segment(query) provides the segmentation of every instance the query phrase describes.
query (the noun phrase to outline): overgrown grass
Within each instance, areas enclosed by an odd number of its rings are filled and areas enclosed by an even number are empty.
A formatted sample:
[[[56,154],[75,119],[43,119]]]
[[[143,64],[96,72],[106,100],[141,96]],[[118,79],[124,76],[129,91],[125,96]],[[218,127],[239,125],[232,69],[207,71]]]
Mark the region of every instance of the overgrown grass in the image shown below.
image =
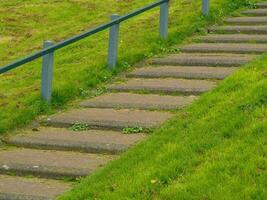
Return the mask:
[[[148,12],[125,23],[121,26],[120,41],[119,63],[116,71],[109,71],[106,66],[108,30],[102,33],[77,43],[57,52],[56,57],[54,76],[53,99],[51,107],[40,101],[40,73],[41,61],[39,60],[0,76],[0,133],[28,123],[38,115],[50,113],[58,109],[62,109],[72,100],[84,97],[91,93],[91,89],[111,79],[114,74],[127,68],[134,63],[151,56],[171,51],[167,47],[174,44],[178,44],[194,33],[200,33],[202,28],[209,24],[219,22],[223,16],[239,8],[251,5],[259,0],[212,0],[212,13],[210,17],[205,19],[200,14],[201,0],[172,0],[170,14],[170,37],[166,42],[158,39],[158,9]],[[128,1],[100,0],[89,1],[77,0],[64,1],[50,0],[1,0],[0,5],[0,65],[4,65],[11,61],[41,48],[43,40],[48,39],[60,41],[73,35],[107,21],[111,13],[123,14],[155,1],[153,0],[132,0]]]
[[[192,199],[207,200],[263,200],[267,198],[267,157],[267,79],[264,74],[267,70],[267,54],[261,59],[256,61],[225,80],[217,89],[204,95],[191,106],[178,112],[175,118],[163,127],[153,133],[148,140],[126,153],[120,158],[81,182],[75,189],[59,199],[64,200],[87,200],[91,199],[112,200],[123,199],[146,200],[156,199],[161,200],[188,200]]]

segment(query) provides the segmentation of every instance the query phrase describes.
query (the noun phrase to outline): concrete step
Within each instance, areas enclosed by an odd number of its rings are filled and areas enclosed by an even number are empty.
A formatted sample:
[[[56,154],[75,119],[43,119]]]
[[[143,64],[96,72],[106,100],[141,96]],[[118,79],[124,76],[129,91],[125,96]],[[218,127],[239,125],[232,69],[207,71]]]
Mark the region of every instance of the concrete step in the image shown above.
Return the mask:
[[[179,78],[200,79],[223,79],[225,78],[235,71],[238,68],[220,67],[221,68],[216,67],[212,67],[190,66],[186,67],[170,66],[163,66],[159,67],[151,67],[139,68],[135,70],[128,75],[131,77],[152,78]]]
[[[267,17],[233,17],[235,18],[230,18],[225,20],[225,22],[229,24],[242,25],[263,25],[267,24]]]
[[[255,58],[255,56],[249,55],[251,56],[246,55],[226,54],[179,54],[175,55],[171,55],[163,58],[157,58],[150,60],[150,64],[155,65],[164,65],[179,66],[183,65],[184,66],[210,66],[217,67],[215,66],[229,67],[233,67],[240,66],[246,64]]]
[[[241,26],[235,25],[237,26],[223,26],[213,27],[209,28],[209,31],[215,33],[221,33],[225,34],[234,33],[253,34],[253,35],[258,34],[262,34],[266,35],[267,33],[267,26],[265,25],[253,25],[247,26],[245,25]]]
[[[195,44],[190,44],[185,46],[181,48],[181,51],[187,53],[210,53],[214,52],[215,53],[229,53],[248,54],[259,54],[267,52],[267,44],[246,44],[248,43],[242,44],[232,44],[226,43],[228,44],[222,43],[197,43]]]
[[[267,43],[267,35],[255,35],[237,34],[210,34],[206,36],[201,36],[195,39],[198,41],[209,43],[246,43],[244,42],[251,43]]]
[[[263,3],[258,3],[255,5],[259,8],[267,8],[267,2],[261,2]]]
[[[54,180],[43,179],[31,178],[26,178],[10,176],[0,175],[0,200],[51,200],[56,198],[56,197],[69,190],[71,186],[71,184]]]
[[[107,109],[90,108],[86,109],[79,109],[70,111],[60,114],[55,115],[45,121],[48,125],[60,127],[69,127],[77,122],[86,124],[90,126],[90,128],[107,129],[121,130],[127,127],[134,127],[151,128],[160,126],[161,124],[172,116],[170,113],[163,112],[149,111],[131,110],[125,109],[121,110],[111,109]]]
[[[108,162],[115,158],[114,156],[101,155],[91,154],[87,154],[74,152],[54,151],[43,150],[23,149],[12,149],[10,150],[5,150],[0,152],[0,173],[3,174],[29,175],[48,178],[76,178],[89,175],[94,171],[104,165]]]
[[[171,110],[183,107],[191,103],[197,97],[193,96],[168,96],[148,94],[144,94],[122,93],[108,93],[103,95],[102,95],[86,101],[82,102],[81,106],[87,107],[102,108],[125,108],[146,109],[167,110]]]
[[[267,16],[267,9],[263,8],[258,8],[260,9],[252,9],[241,12],[242,14],[256,16]]]
[[[34,148],[40,149],[55,150],[78,151],[82,152],[93,153],[102,153],[117,154],[123,152],[139,141],[143,140],[146,136],[143,134],[124,134],[120,132],[110,131],[94,130],[82,131],[78,132],[64,129],[56,128],[42,128],[38,131],[30,132],[25,133],[21,135],[14,136],[7,140],[7,144],[15,145],[19,147]]]
[[[109,90],[114,91],[124,92],[127,91],[145,91],[153,93],[164,93],[169,94],[173,93],[192,94],[196,95],[210,90],[214,88],[216,85],[216,83],[211,81],[201,80],[195,80],[175,79],[129,79],[127,82],[119,84],[114,84],[110,86],[109,85]]]

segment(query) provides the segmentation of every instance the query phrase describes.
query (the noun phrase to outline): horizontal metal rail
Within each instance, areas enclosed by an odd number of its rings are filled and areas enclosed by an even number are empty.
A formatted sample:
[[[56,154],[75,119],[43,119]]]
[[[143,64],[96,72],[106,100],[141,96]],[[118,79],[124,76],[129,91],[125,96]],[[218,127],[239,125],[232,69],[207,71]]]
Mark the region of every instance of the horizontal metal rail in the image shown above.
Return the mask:
[[[113,69],[117,65],[119,38],[119,31],[120,23],[134,17],[138,15],[154,8],[160,6],[160,23],[159,30],[161,38],[165,39],[168,35],[168,26],[169,4],[169,0],[158,0],[158,1],[123,16],[120,16],[114,13],[111,17],[111,21],[85,32],[55,44],[51,41],[45,41],[44,44],[43,49],[28,56],[24,58],[20,59],[0,68],[0,75],[6,72],[21,66],[34,60],[41,57],[43,58],[42,67],[41,95],[43,100],[50,103],[52,96],[53,69],[54,61],[54,55],[55,51],[81,40],[85,38],[107,29],[110,29],[109,36],[108,62],[108,66]],[[209,0],[202,0],[202,13],[207,16],[209,12]]]
[[[30,55],[24,58],[18,60],[0,68],[0,74],[4,73],[8,71],[30,62],[36,59],[46,55],[64,47],[83,39],[87,37],[109,28],[113,26],[131,18],[147,11],[167,2],[169,2],[169,0],[161,0],[146,6],[142,8],[125,15],[118,18],[107,23],[101,25],[95,28],[75,36],[58,43]]]

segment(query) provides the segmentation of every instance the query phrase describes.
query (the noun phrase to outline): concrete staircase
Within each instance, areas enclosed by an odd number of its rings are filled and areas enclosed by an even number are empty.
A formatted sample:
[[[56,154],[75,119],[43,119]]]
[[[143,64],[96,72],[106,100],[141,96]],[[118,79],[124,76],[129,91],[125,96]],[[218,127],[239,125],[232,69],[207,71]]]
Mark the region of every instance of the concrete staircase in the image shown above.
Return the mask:
[[[179,109],[190,104],[201,94],[211,90],[225,78],[231,74],[244,64],[248,63],[258,55],[267,51],[267,3],[260,3],[257,9],[250,10],[243,12],[244,17],[238,17],[225,20],[225,25],[217,27],[210,27],[208,36],[201,36],[195,39],[196,43],[187,45],[181,48],[181,53],[149,60],[142,66],[138,67],[125,76],[125,80],[108,86],[108,92],[99,96],[85,101],[80,104],[80,108],[57,114],[48,118],[42,122],[42,126],[21,133],[6,140],[7,145],[13,146],[0,151],[0,190],[0,200],[49,200],[70,189],[73,184],[61,180],[64,179],[74,179],[89,175],[112,160],[117,159],[120,154],[138,142],[143,140],[148,136],[144,133],[132,134],[123,134],[123,130],[127,127],[149,129],[158,127],[173,116],[171,110]],[[89,130],[81,131],[75,131],[68,129],[74,124],[86,125]],[[37,178],[24,178],[31,175]]]

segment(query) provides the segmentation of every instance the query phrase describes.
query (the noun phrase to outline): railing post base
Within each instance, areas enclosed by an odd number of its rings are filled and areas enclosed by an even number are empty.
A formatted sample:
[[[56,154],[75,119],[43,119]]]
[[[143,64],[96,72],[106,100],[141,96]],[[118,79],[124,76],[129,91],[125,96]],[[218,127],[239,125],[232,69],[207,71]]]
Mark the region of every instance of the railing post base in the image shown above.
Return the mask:
[[[109,68],[113,68],[116,67],[118,54],[118,50],[119,36],[119,24],[115,24],[110,28],[109,37],[109,41],[108,58],[108,64]],[[120,17],[120,16],[116,14],[112,14],[114,15],[111,15],[111,21],[116,19]]]
[[[160,7],[160,36],[162,39],[166,39],[168,36],[168,25],[169,9],[169,1],[166,1],[168,2],[162,4]]]
[[[48,103],[50,103],[52,95],[52,86],[53,72],[54,56],[54,52],[53,52],[43,56],[42,67],[42,72],[41,89],[41,93],[42,99]],[[49,47],[53,45],[53,42],[51,41],[45,41],[43,45],[43,47],[44,49]]]
[[[209,6],[209,0],[202,0],[202,13],[203,15],[208,16],[209,14],[209,8],[210,4]]]

